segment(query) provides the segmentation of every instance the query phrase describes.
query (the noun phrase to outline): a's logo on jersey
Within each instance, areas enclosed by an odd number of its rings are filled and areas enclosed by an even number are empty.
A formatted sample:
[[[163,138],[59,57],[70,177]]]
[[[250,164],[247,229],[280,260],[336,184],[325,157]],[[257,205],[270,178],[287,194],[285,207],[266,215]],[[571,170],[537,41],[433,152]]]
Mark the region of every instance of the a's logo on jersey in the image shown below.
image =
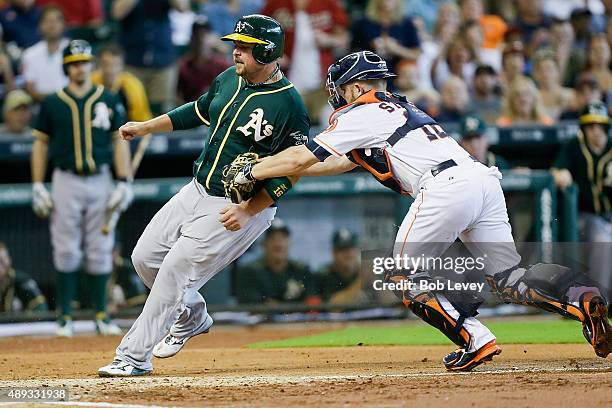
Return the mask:
[[[97,102],[93,108],[93,116],[92,127],[93,127],[105,130],[109,130],[111,126],[110,116],[111,114],[110,110],[107,105],[103,102]]]
[[[284,299],[291,300],[299,299],[302,294],[304,290],[304,285],[300,282],[294,279],[289,279],[287,282],[284,295]]]
[[[480,124],[479,120],[475,117],[467,117],[465,121],[465,127],[468,132],[472,132],[478,130],[478,128]]]
[[[272,125],[268,124],[268,120],[264,120],[264,112],[262,108],[256,108],[250,115],[250,120],[243,126],[238,127],[237,130],[243,133],[247,137],[253,134],[252,130],[254,131],[254,140],[259,141],[266,137],[271,136],[274,128]]]

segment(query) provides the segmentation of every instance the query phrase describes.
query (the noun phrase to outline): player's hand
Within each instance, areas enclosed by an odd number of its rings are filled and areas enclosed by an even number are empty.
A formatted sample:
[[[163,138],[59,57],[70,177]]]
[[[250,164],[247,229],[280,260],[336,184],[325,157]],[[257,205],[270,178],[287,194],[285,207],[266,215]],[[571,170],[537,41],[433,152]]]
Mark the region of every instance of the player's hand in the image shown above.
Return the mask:
[[[573,183],[573,179],[571,173],[566,169],[560,169],[552,172],[555,183],[559,189],[564,190],[568,187]]]
[[[148,129],[145,125],[145,122],[133,122],[131,121],[126,123],[119,128],[119,134],[121,138],[128,141],[133,139],[137,137],[143,136],[149,133]]]
[[[134,196],[133,188],[132,187],[132,183],[124,181],[119,181],[115,187],[107,203],[107,211],[110,212],[118,211],[122,212],[126,210],[129,206],[133,200]]]
[[[238,231],[253,217],[247,209],[247,202],[241,202],[243,203],[230,205],[222,209],[220,212],[221,215],[219,220],[228,231]]]
[[[50,214],[53,208],[53,204],[52,199],[50,194],[42,182],[35,182],[32,186],[32,194],[33,198],[32,205],[34,211],[37,216],[43,218],[47,218]]]

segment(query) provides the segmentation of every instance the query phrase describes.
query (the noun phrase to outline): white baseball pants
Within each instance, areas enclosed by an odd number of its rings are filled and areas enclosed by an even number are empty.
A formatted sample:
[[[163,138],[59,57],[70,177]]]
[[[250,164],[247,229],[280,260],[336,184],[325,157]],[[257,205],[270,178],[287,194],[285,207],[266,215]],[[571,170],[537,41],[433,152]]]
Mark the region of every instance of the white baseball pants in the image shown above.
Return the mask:
[[[395,254],[419,257],[424,253],[431,257],[441,256],[458,237],[475,256],[479,249],[487,254],[485,263],[487,274],[493,274],[516,266],[521,259],[515,248],[506,208],[505,199],[499,181],[501,175],[495,167],[488,168],[480,163],[469,162],[445,170],[425,182],[403,221],[396,237]],[[474,349],[478,349],[495,338],[488,328],[474,317],[466,318],[463,327],[475,338]],[[451,304],[442,296],[438,296],[445,310],[455,319],[459,319],[459,314]],[[502,243],[494,245],[479,245],[479,243]]]

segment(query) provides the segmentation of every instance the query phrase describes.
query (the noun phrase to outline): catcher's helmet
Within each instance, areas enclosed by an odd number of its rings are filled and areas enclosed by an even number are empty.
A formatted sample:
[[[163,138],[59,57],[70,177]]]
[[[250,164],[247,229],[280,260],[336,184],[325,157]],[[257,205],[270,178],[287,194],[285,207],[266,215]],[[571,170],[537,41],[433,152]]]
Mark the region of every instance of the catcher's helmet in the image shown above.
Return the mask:
[[[67,65],[78,62],[86,62],[91,61],[95,58],[92,53],[91,45],[87,41],[83,40],[76,39],[69,42],[63,52],[63,65],[64,73],[67,74]]]
[[[610,121],[607,108],[605,104],[599,101],[597,102],[589,103],[582,111],[579,117],[579,121],[580,125],[599,124],[603,125],[607,128],[609,127]]]
[[[329,102],[332,108],[336,109],[347,104],[347,101],[339,95],[337,88],[340,86],[356,80],[367,80],[384,79],[397,76],[388,70],[386,62],[378,55],[370,51],[362,51],[349,54],[342,58],[328,68],[326,86],[330,95]]]
[[[239,19],[234,28],[234,32],[223,37],[221,39],[225,41],[238,41],[251,44],[255,44],[252,51],[254,59],[261,64],[269,64],[282,57],[284,50],[284,31],[279,22],[272,18],[267,16],[256,14],[244,16]]]

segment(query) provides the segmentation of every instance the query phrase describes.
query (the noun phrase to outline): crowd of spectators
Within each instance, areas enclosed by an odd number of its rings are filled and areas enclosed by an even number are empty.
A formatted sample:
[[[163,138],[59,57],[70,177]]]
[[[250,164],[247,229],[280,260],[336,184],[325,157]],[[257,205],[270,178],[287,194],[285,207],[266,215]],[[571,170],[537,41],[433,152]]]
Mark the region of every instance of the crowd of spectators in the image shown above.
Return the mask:
[[[86,33],[98,51],[102,50],[116,72],[112,78],[101,52],[96,80],[123,94],[124,102],[132,104],[132,112],[144,111],[142,118],[155,114],[197,97],[206,91],[214,77],[231,64],[231,49],[218,38],[232,31],[235,21],[242,15],[259,12],[276,18],[286,30],[285,54],[281,61],[282,69],[302,95],[314,124],[324,123],[329,111],[326,105],[325,70],[334,59],[352,50],[371,49],[385,58],[398,77],[388,85],[391,89],[406,96],[418,106],[442,122],[459,122],[464,114],[477,114],[490,126],[549,125],[565,119],[575,119],[587,103],[600,100],[608,104],[612,98],[611,48],[612,34],[612,0],[518,0],[514,2],[487,0],[222,0],[0,0],[0,22],[2,38],[0,45],[0,96],[4,102],[11,89],[24,88],[36,104],[46,95],[64,86],[66,81],[61,68],[61,52],[70,37]]]

